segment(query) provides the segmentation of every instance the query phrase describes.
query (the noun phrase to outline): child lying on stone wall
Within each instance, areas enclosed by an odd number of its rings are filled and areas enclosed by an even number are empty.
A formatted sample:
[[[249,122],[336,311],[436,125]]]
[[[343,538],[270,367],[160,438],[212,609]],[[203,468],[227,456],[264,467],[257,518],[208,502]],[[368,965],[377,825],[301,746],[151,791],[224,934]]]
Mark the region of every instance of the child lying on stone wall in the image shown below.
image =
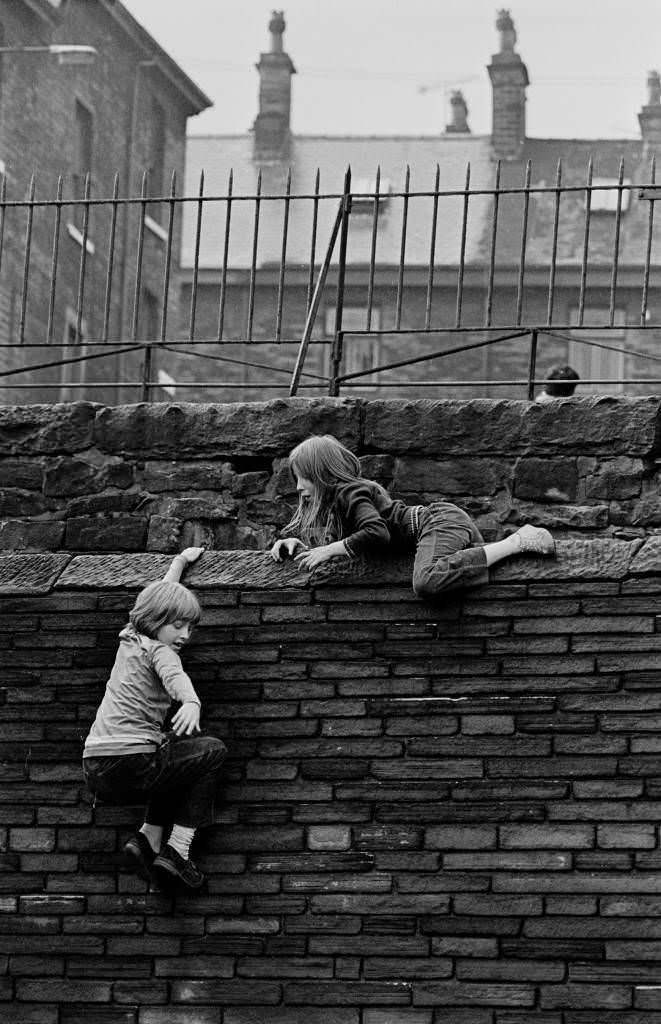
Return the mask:
[[[555,542],[547,529],[526,525],[502,540],[485,544],[477,527],[465,511],[447,502],[435,502],[427,506],[408,506],[400,500],[395,500],[377,483],[362,477],[359,459],[332,435],[310,436],[291,451],[289,461],[299,496],[299,505],[293,518],[283,531],[293,535],[276,541],[269,554],[276,561],[293,556],[300,566],[309,571],[335,557],[352,559],[366,555],[408,551],[415,552],[412,585],[417,597],[430,598],[454,588],[488,582],[490,566],[504,559],[524,553],[555,556]]]
[[[126,625],[119,634],[119,647],[102,702],[84,745],[83,773],[92,795],[114,803],[146,802],[145,822],[124,847],[127,858],[144,878],[152,871],[194,889],[201,887],[205,878],[188,854],[197,828],[211,823],[217,775],[227,750],[219,739],[200,735],[200,700],[187,673],[183,670],[179,654],[202,614],[196,596],[179,582],[184,569],[199,558],[203,548],[188,548],[174,558],[163,580],[149,584],[139,593]],[[164,732],[164,723],[172,700],[181,703],[171,720],[171,730]],[[166,845],[162,845],[165,827],[172,826]]]

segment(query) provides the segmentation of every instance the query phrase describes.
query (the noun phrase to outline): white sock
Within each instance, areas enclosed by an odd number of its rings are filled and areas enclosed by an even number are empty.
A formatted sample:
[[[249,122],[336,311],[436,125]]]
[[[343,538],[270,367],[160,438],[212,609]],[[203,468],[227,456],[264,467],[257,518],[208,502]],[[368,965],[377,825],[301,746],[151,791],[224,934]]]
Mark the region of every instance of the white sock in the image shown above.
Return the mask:
[[[178,825],[174,825],[167,845],[169,845],[178,852],[183,859],[188,859],[190,846],[195,833],[195,828],[191,828]]]
[[[153,825],[145,822],[140,829],[140,831],[147,839],[155,853],[159,853],[162,844],[163,826]]]
[[[504,559],[512,556],[521,552],[521,541],[518,531],[501,540],[485,544],[483,549],[488,567]]]

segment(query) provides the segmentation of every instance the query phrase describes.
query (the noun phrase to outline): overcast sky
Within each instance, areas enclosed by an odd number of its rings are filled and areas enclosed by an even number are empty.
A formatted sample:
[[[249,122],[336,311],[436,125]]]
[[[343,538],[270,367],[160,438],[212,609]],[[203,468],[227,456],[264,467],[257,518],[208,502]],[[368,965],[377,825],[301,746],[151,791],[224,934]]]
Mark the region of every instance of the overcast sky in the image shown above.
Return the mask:
[[[213,108],[189,122],[189,132],[196,134],[245,133],[250,127],[257,111],[258,76],[254,66],[269,42],[268,23],[272,7],[282,3],[286,19],[285,46],[297,69],[293,87],[292,128],[298,134],[436,134],[449,120],[449,91],[460,87],[469,105],[469,124],[474,134],[490,133],[490,85],[485,67],[498,47],[495,19],[502,0],[212,0],[123,0],[124,4],[214,102]],[[637,114],[647,98],[646,79],[648,70],[661,67],[661,3],[657,0],[516,0],[509,8],[518,34],[517,49],[529,71],[527,134],[535,137],[638,138]]]

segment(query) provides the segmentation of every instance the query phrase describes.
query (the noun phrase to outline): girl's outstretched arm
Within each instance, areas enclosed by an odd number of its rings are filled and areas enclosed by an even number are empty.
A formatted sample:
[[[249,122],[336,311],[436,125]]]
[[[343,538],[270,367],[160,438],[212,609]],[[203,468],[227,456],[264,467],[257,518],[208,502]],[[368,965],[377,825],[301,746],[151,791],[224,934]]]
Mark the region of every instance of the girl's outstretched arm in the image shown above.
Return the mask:
[[[174,557],[163,579],[168,582],[179,582],[183,573],[188,566],[196,561],[205,549],[201,547],[190,547],[185,549],[179,554]]]

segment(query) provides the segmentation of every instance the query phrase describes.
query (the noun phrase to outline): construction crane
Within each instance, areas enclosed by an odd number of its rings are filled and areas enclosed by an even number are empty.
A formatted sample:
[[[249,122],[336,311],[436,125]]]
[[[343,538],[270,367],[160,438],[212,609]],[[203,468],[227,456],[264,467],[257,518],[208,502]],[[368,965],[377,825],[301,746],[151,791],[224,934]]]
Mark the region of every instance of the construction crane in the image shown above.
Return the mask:
[[[451,92],[463,85],[479,80],[481,76],[477,75],[472,75],[462,79],[450,78],[440,79],[425,83],[420,84],[417,89],[418,94],[424,94],[436,91],[442,91],[446,96]]]

